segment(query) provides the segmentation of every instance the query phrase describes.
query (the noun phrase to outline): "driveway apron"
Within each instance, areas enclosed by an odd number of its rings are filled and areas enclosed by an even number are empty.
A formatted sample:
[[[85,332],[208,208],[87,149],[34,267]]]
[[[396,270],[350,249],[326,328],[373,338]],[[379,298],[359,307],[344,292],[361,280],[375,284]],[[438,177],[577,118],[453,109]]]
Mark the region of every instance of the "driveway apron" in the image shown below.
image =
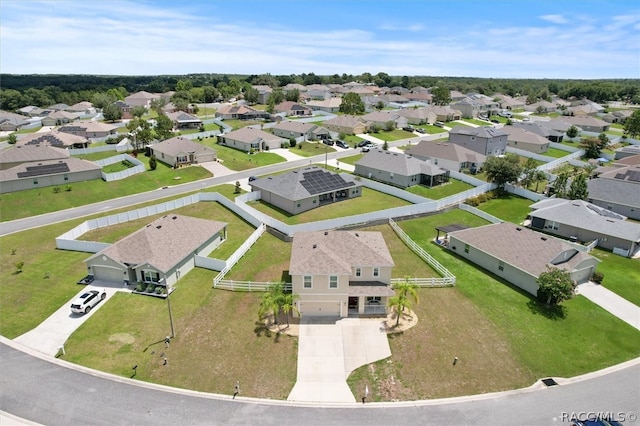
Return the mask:
[[[291,401],[314,402],[355,402],[356,399],[346,383],[346,379],[353,370],[361,366],[389,357],[391,353],[381,320],[359,319],[325,320],[309,318],[303,318],[300,327],[298,347],[297,381],[287,400]]]

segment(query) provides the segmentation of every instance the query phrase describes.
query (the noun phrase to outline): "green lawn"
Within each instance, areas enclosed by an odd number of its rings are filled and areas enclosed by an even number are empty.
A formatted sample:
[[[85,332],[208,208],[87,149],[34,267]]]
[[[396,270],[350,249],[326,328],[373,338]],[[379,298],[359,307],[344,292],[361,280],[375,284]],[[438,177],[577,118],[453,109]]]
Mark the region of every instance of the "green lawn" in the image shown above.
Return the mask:
[[[463,118],[462,120],[468,123],[477,125],[478,126],[492,126],[492,123],[486,121],[470,118],[472,119],[467,118]]]
[[[640,259],[632,259],[613,254],[612,252],[596,248],[590,254],[596,257],[602,261],[597,267],[597,271],[604,274],[602,285],[612,291],[636,305],[640,306],[640,291],[637,289],[640,282]]]
[[[459,126],[473,127],[467,123],[459,121],[453,121],[445,123],[445,126],[452,128]]]
[[[350,216],[380,210],[382,205],[385,209],[402,206],[409,205],[407,201],[367,188],[362,187],[362,196],[346,200],[328,204],[322,206],[296,215],[292,215],[267,203],[261,201],[251,202],[250,205],[260,211],[270,216],[287,224],[295,224],[319,221],[333,218]]]
[[[394,141],[404,139],[413,138],[417,136],[411,132],[406,131],[401,129],[395,129],[391,131],[382,131],[369,134],[374,137],[375,137],[384,141]]]
[[[215,114],[217,110],[215,108],[205,107],[199,107],[197,114],[198,117],[202,119],[215,118]]]
[[[147,157],[140,154],[137,158],[144,163],[147,171],[143,173],[131,176],[125,179],[109,182],[94,180],[69,184],[72,190],[55,193],[53,187],[36,188],[27,190],[3,194],[0,197],[0,215],[2,222],[56,211],[152,190],[162,187],[191,182],[211,177],[211,173],[202,167],[197,166],[174,169],[158,161],[156,170],[150,172]]]
[[[319,155],[327,153],[335,152],[337,150],[333,147],[320,142],[303,142],[298,144],[294,147],[288,150],[294,154],[306,157],[310,157]]]
[[[355,135],[345,135],[344,140],[349,146],[354,147],[358,144],[357,143],[361,142],[363,139]]]
[[[477,208],[501,219],[510,222],[518,224],[522,223],[526,218],[530,210],[529,206],[535,202],[531,200],[507,193],[499,198],[495,198],[480,204]]]
[[[541,155],[543,155],[555,158],[560,158],[570,154],[570,152],[555,148],[550,147],[546,152]]]
[[[442,128],[437,126],[426,124],[428,125],[418,125],[413,127],[419,127],[423,129],[428,133],[426,134],[434,134],[443,133],[447,131]]]
[[[227,125],[232,127],[234,131],[235,130],[252,125],[264,123],[262,121],[256,120],[247,120],[229,119],[225,119],[223,122]]]
[[[263,166],[280,163],[287,161],[282,157],[273,153],[263,151],[252,154],[219,144],[212,144],[211,146],[216,150],[218,158],[222,160],[223,165],[228,168],[235,171],[240,171]]]
[[[508,123],[509,119],[498,115],[493,115],[488,118],[491,120],[496,120],[503,124],[504,124]]]
[[[464,182],[454,179],[450,179],[449,182],[430,188],[423,185],[416,185],[405,189],[409,192],[431,199],[440,199],[474,188],[473,186]]]
[[[341,158],[338,160],[342,163],[345,163],[353,165],[358,161],[365,155],[363,154],[357,154],[355,155]]]

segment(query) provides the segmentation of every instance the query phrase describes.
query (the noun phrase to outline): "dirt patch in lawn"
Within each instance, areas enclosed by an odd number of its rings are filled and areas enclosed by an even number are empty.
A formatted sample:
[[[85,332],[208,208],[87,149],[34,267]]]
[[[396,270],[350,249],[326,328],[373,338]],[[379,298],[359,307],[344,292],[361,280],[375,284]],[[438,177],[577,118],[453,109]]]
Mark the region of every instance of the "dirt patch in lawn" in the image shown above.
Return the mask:
[[[114,342],[118,342],[124,344],[131,344],[135,342],[135,337],[132,335],[128,333],[117,333],[109,336],[109,342],[113,343]]]

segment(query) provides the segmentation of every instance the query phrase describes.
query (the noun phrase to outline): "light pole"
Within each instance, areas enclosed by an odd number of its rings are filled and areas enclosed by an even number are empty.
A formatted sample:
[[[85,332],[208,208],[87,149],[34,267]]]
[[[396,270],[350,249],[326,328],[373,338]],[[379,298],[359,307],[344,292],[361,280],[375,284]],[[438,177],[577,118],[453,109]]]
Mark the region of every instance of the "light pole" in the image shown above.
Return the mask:
[[[171,338],[175,338],[174,326],[173,322],[171,306],[170,301],[170,296],[171,290],[168,286],[167,289],[167,300],[169,316],[171,329]]]

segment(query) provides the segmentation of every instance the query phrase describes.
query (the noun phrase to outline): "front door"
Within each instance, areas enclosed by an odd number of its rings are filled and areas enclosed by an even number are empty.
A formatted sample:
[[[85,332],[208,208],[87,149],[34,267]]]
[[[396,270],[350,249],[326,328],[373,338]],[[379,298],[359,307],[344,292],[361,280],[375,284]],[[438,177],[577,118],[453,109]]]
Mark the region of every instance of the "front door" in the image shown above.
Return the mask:
[[[358,297],[349,297],[348,300],[348,306],[349,310],[354,309],[357,311],[358,307]]]

